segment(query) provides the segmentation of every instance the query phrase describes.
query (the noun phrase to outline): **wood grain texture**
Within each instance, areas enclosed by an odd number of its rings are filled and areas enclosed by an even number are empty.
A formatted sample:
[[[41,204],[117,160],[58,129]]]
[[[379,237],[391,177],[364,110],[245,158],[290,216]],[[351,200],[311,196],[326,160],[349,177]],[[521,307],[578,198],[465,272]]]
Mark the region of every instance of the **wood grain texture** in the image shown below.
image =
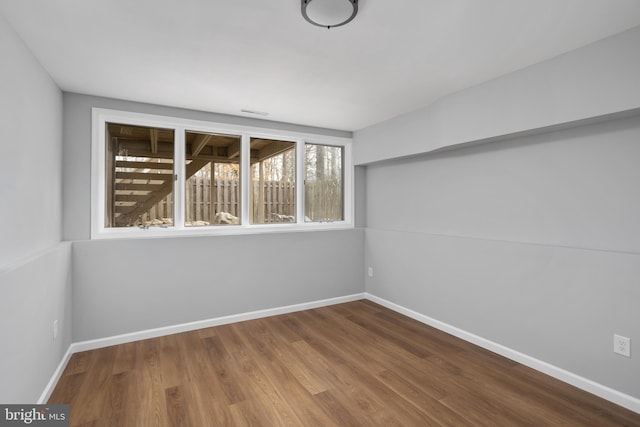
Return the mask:
[[[365,300],[156,338],[73,354],[48,403],[70,403],[71,426],[154,426],[168,427],[181,426],[350,426],[640,426],[640,415],[368,301]]]

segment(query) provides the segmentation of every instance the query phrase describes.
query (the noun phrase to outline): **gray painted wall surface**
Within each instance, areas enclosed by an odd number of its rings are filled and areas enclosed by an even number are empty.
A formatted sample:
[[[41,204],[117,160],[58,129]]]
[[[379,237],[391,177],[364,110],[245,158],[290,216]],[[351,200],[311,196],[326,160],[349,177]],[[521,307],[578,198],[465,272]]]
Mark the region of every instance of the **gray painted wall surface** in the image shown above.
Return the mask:
[[[61,243],[19,266],[0,272],[0,316],[3,326],[0,330],[0,403],[36,403],[71,343],[71,243]],[[53,340],[53,320],[58,320],[58,338]]]
[[[367,197],[366,265],[374,267],[375,277],[365,280],[368,292],[628,394],[640,399],[640,357],[626,358],[611,352],[614,332],[640,341],[640,287],[637,280],[640,276],[640,168],[636,165],[640,154],[640,116],[578,128],[402,160],[367,166]]]
[[[640,73],[640,56],[637,52],[640,45],[640,26],[630,30],[546,61],[448,96],[427,107],[358,131],[354,135],[354,156],[356,165],[428,152],[439,148],[526,132],[640,108],[640,85],[637,80]]]
[[[354,204],[355,216],[354,221],[356,227],[366,227],[366,167],[360,166],[356,166],[354,172]]]
[[[62,95],[55,84],[0,15],[0,53],[4,59],[0,68],[0,179],[3,184],[0,188],[0,198],[2,205],[0,212],[0,270],[36,252],[44,250],[58,243],[61,237],[62,195],[61,149],[62,145]]]
[[[595,249],[640,253],[640,166],[640,115],[632,118],[579,127],[575,129],[506,141],[387,163],[382,166],[370,166],[367,178],[368,193],[367,218],[369,227],[393,226],[393,230],[401,230]],[[381,199],[386,200],[394,215],[383,209]],[[392,175],[382,174],[384,170],[394,171]]]
[[[61,155],[62,149],[62,93],[0,15],[0,51],[3,61],[0,72],[0,179],[3,184],[0,188],[0,301],[0,403],[36,403],[71,342],[71,326],[70,243],[61,243],[62,191]],[[53,322],[57,318],[59,331],[57,339],[53,341]]]
[[[73,244],[74,287],[73,302],[73,341],[83,341],[154,328],[348,295],[364,292],[363,253],[364,229],[339,231],[305,232],[234,236],[84,241]]]

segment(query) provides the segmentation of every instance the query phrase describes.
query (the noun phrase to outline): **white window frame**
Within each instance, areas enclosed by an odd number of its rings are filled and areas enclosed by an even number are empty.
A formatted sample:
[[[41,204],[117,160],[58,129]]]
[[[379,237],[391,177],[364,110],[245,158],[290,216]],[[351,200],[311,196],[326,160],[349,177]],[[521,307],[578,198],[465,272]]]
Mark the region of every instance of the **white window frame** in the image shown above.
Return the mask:
[[[91,218],[91,239],[128,238],[248,234],[282,232],[329,230],[354,228],[354,169],[352,155],[352,139],[346,138],[242,125],[236,125],[98,108],[92,108]],[[172,129],[175,135],[174,152],[174,172],[177,176],[174,186],[174,225],[166,228],[105,227],[106,123],[113,123]],[[235,135],[241,136],[240,185],[240,225],[185,227],[185,133],[188,131]],[[250,152],[250,140],[253,137],[296,142],[296,223],[260,224],[249,224]],[[343,169],[344,203],[344,219],[340,221],[324,222],[305,222],[304,210],[305,154],[306,143],[344,147]]]

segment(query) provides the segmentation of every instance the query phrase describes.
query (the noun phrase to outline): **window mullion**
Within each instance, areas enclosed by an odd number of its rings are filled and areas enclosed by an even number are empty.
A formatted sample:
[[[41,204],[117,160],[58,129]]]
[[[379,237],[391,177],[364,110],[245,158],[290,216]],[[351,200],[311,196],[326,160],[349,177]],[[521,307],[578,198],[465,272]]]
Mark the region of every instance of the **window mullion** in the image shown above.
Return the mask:
[[[241,139],[241,154],[240,177],[240,211],[241,215],[240,222],[243,226],[247,226],[250,220],[249,216],[250,202],[251,175],[250,136],[243,132]]]
[[[101,230],[105,227],[105,183],[106,179],[105,168],[105,148],[107,143],[106,138],[106,119],[94,109],[92,112],[92,152],[94,153],[92,159],[92,187],[91,196],[92,194],[91,228],[92,238],[98,235]]]
[[[305,142],[301,140],[298,140],[296,146],[296,224],[305,224],[305,200],[304,196],[305,192]]]
[[[185,175],[186,167],[185,144],[185,128],[177,127],[176,126],[174,134],[174,146],[175,148],[174,155],[174,225],[175,229],[183,229],[185,221],[185,188],[186,180]]]

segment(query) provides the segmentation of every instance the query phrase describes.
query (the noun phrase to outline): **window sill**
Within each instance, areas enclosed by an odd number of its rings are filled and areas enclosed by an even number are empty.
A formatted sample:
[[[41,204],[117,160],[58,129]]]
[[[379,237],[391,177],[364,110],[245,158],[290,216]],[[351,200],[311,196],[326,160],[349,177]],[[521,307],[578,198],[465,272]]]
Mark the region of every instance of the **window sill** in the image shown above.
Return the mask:
[[[296,224],[274,224],[214,226],[186,227],[181,228],[171,227],[162,227],[142,229],[143,228],[120,228],[104,229],[92,234],[92,240],[115,239],[133,239],[156,238],[222,236],[262,234],[306,232],[313,231],[327,231],[351,229],[355,228],[353,223],[342,221],[336,221],[334,222]]]

